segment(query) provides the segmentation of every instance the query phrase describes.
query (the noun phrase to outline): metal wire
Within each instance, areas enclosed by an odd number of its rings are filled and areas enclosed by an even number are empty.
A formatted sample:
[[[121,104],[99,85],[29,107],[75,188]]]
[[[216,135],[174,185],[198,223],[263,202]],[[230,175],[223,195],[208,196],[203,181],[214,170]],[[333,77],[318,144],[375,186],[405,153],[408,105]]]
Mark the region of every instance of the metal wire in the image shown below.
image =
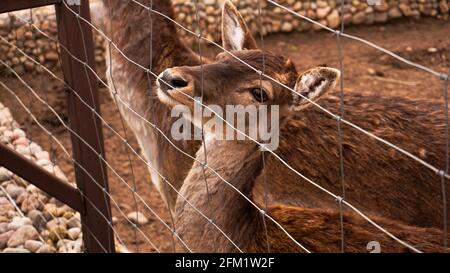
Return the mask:
[[[351,123],[337,116],[320,106],[313,103],[316,107],[318,107],[326,113],[332,116],[341,122],[348,125],[357,130],[381,142],[390,147],[395,149],[413,159],[437,173],[443,173],[442,178],[449,178],[448,174],[448,170],[440,172],[440,170],[408,152],[385,140],[378,137],[371,133],[366,131],[358,126]],[[441,78],[441,74],[430,69],[411,62],[400,57],[393,53],[389,54],[386,49],[384,49],[360,38],[349,35],[340,32],[340,36],[356,40],[362,42],[383,52],[410,65],[423,70]],[[400,243],[405,244],[403,242],[379,226],[343,199],[342,203],[346,205],[379,229],[389,235],[389,233],[391,238],[396,239]],[[275,154],[271,153],[276,157],[284,164],[289,167],[298,175],[335,198],[339,201],[339,196],[335,195],[312,181],[308,179],[295,170]],[[336,33],[337,32],[324,26],[312,20],[294,12],[290,10],[299,17],[306,20],[319,25],[328,30]],[[150,7],[146,7],[140,3],[133,0],[136,3],[148,9],[148,10],[158,14],[172,21],[173,21],[170,17],[166,16],[159,12],[155,11]],[[198,37],[213,44],[214,44],[234,57],[239,60],[236,56],[230,52],[227,51],[219,45],[203,37]],[[112,45],[127,59],[133,63],[137,64],[125,56],[110,39],[106,37],[111,46]],[[94,26],[91,25],[88,21],[81,17],[81,19],[89,24],[101,34],[105,37],[103,33]],[[188,33],[194,34],[190,30],[175,22],[179,26],[186,30]],[[262,73],[259,74],[275,82],[277,82],[269,76]],[[284,7],[273,1],[267,0],[269,2],[282,8]],[[260,72],[260,71],[252,67],[241,60],[240,61],[242,62],[251,68],[256,72]],[[296,93],[296,91],[278,82],[284,87]],[[144,68],[147,72],[151,73],[148,69]],[[303,97],[300,93],[299,96]],[[173,186],[169,183],[170,186]]]
[[[261,73],[260,71],[241,60],[232,53],[228,51],[221,46],[214,42],[210,41],[203,37],[199,38],[209,41],[225,51],[250,68],[284,87],[296,93],[321,109],[325,112],[336,117],[336,116],[326,109],[308,99],[291,88],[279,82],[267,75]],[[268,151],[295,173],[307,181],[333,197],[337,200],[338,196],[332,193],[316,183],[309,179],[308,179],[293,168],[272,151]],[[375,138],[388,145],[390,144],[395,148],[414,157],[413,155],[382,139],[366,131],[359,127],[344,120],[341,121],[344,122],[355,128],[361,130],[367,134],[371,135]],[[112,41],[111,43],[125,59],[156,77],[156,75],[147,69],[125,55]],[[410,249],[414,251],[419,252],[417,249],[402,241],[384,229],[377,225],[373,225],[378,228],[378,229]],[[175,23],[179,24],[169,17],[159,12],[155,11],[140,3],[132,0],[135,3],[162,16]],[[103,32],[94,26],[88,21],[81,17],[80,19],[84,20],[88,24],[106,39],[106,40],[111,41]],[[247,137],[251,140],[260,145],[257,141],[246,135],[224,120],[227,124],[239,133]],[[266,216],[274,222],[287,234],[288,234],[275,220],[268,216]],[[213,113],[217,115],[217,113],[204,104],[203,106],[208,109]],[[184,93],[180,93],[191,98],[191,99],[195,99]],[[256,207],[256,205],[247,198],[250,203]],[[357,210],[354,206],[350,206],[353,210]],[[185,28],[189,33],[194,33],[186,28]],[[235,190],[241,195],[244,195],[236,189]],[[433,168],[434,167],[425,162],[424,163]],[[291,237],[298,245],[302,245],[297,242]],[[345,205],[350,203],[343,201]],[[357,213],[362,214],[362,212],[358,210]],[[227,181],[223,181],[231,186]],[[171,84],[165,83],[169,86]]]

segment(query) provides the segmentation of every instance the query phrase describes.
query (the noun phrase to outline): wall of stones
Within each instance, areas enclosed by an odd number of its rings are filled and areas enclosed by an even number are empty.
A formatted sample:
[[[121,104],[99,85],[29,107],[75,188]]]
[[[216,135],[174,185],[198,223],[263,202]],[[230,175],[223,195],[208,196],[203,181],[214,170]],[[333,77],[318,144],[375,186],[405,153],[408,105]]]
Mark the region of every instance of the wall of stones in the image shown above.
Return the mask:
[[[418,19],[425,16],[448,20],[450,0],[345,0],[344,11],[344,23],[355,25],[363,24],[384,23],[390,20],[403,17],[410,17]],[[16,45],[35,60],[51,69],[58,65],[57,44],[48,39],[35,29],[25,24],[20,18],[29,19],[29,12],[27,10],[8,14],[0,14],[0,35],[9,42]],[[258,0],[233,0],[254,34],[261,32],[265,35],[272,33],[299,31],[318,30],[317,26],[297,18],[280,8],[261,0],[260,1],[262,16],[259,17]],[[196,19],[195,0],[172,0],[175,10],[176,20],[191,30],[201,29],[203,34],[209,39],[218,42],[221,37],[221,7],[223,0],[198,0],[198,15],[200,19],[199,25]],[[340,6],[341,0],[277,0],[277,2],[297,12],[332,28],[337,28],[340,24]],[[40,73],[44,70],[29,60],[14,48],[0,39],[0,58],[8,63],[20,75],[27,73]],[[53,8],[40,8],[33,10],[33,22],[44,32],[56,38],[56,27],[55,16]],[[103,38],[99,35],[95,35],[95,54],[97,63],[103,63],[104,57]],[[93,1],[91,8],[94,21],[99,21],[101,7],[97,6],[98,1]],[[178,29],[187,42],[193,44],[196,38]],[[0,66],[0,75],[11,74],[4,66]]]
[[[428,16],[448,20],[450,0],[344,0],[344,24],[349,25],[384,23],[390,20],[405,17],[419,18],[424,16]],[[287,33],[295,31],[317,30],[321,28],[298,18],[281,8],[262,0],[233,0],[254,34],[261,32],[265,34],[282,32]],[[277,0],[276,2],[333,29],[337,28],[340,24],[340,19],[341,0]],[[197,3],[200,27],[209,40],[219,41],[221,33],[220,27],[221,23],[221,6],[224,0],[204,0]],[[190,29],[198,30],[199,25],[196,19],[195,0],[172,0],[177,14],[177,20]],[[259,3],[261,7],[261,16],[259,16]],[[192,36],[187,38],[192,40]]]

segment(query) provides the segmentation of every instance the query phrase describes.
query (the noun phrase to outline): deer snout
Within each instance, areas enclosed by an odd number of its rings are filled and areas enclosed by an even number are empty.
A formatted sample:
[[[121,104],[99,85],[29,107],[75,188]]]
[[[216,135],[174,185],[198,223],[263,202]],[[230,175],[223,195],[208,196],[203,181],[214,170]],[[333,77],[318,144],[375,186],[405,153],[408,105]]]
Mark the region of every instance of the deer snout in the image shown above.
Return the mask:
[[[182,76],[176,73],[171,69],[167,69],[159,75],[158,79],[158,83],[161,90],[165,92],[172,89],[177,89],[185,87],[189,85],[189,81]]]

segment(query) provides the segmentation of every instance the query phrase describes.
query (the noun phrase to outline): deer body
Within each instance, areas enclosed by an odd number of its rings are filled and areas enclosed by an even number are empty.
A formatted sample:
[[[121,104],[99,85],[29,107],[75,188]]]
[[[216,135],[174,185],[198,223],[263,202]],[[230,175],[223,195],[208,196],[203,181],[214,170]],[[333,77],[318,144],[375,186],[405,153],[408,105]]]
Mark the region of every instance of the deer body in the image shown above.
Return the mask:
[[[251,192],[254,185],[255,177],[261,177],[262,163],[261,152],[258,145],[250,141],[222,141],[210,140],[206,142],[207,150],[208,166],[217,171],[221,176],[220,178],[208,168],[205,172],[209,190],[209,198],[206,189],[201,162],[205,159],[202,148],[197,153],[197,159],[179,191],[190,203],[179,197],[176,206],[175,214],[177,233],[193,252],[238,252],[238,248],[231,243],[221,232],[193,208],[200,210],[209,218],[244,252],[268,252],[267,241],[271,252],[302,252],[301,248],[296,244],[270,220],[266,218],[267,232],[266,236],[262,214],[241,195],[237,191],[253,200]],[[268,208],[267,213],[285,228],[288,233],[309,250],[315,252],[340,252],[341,235],[339,210],[298,207],[282,205],[273,205]],[[367,245],[372,241],[379,242],[382,252],[407,252],[411,250],[394,241],[386,235],[382,233],[361,217],[353,213],[345,212],[344,216],[345,242],[345,252],[368,252]],[[433,228],[420,228],[408,226],[399,222],[380,217],[372,217],[373,220],[400,238],[423,251],[432,252],[442,252],[442,232]],[[235,190],[225,183],[222,178],[234,186]]]
[[[379,142],[368,137],[342,124],[346,199],[354,204],[363,211],[402,221],[409,224],[442,228],[442,201],[440,177],[428,169]],[[439,104],[396,98],[369,97],[347,92],[345,96],[345,118],[367,130],[419,156],[432,165],[444,166],[444,117]],[[158,75],[167,68],[185,66],[193,67],[199,64],[198,56],[182,44],[177,36],[174,25],[160,15],[148,13],[145,9],[130,1],[104,0],[106,8],[110,10],[111,38],[128,57],[151,70]],[[291,117],[281,133],[279,149],[275,151],[295,169],[336,194],[341,194],[337,126],[338,122],[311,105],[308,110]],[[137,139],[145,158],[149,161],[152,180],[169,207],[174,209],[177,196],[160,176],[166,178],[176,189],[180,188],[193,163],[192,159],[181,153],[166,140],[163,135],[118,101],[118,107]],[[113,48],[111,54],[112,59],[106,61],[108,68],[107,75],[109,84],[132,109],[157,126],[171,140],[170,129],[174,121],[170,116],[170,108],[156,99],[155,78],[127,60]],[[266,166],[269,199],[269,203],[296,205],[306,208],[336,208],[335,201],[288,169],[276,159],[269,157]],[[235,10],[226,7],[223,40],[226,48],[238,52],[254,49],[256,45],[242,19]],[[237,60],[232,69],[237,76],[224,75],[219,69],[214,80],[208,81],[208,74],[205,74],[205,88],[216,88],[215,84],[222,84],[219,90],[228,91],[228,83],[235,83],[248,74],[257,74],[241,66]],[[193,156],[201,143],[195,141],[173,141],[177,148]],[[173,18],[173,13],[170,1],[154,0],[152,8]],[[321,104],[334,113],[339,113],[339,101],[335,96],[322,99]],[[263,181],[259,175],[252,190],[255,200],[261,202],[263,195]],[[241,47],[231,40],[242,36]],[[285,82],[286,75],[282,75],[281,81],[293,87],[294,82]],[[260,68],[261,61],[251,64]],[[231,27],[239,32],[226,31]],[[214,62],[204,59],[205,63]]]

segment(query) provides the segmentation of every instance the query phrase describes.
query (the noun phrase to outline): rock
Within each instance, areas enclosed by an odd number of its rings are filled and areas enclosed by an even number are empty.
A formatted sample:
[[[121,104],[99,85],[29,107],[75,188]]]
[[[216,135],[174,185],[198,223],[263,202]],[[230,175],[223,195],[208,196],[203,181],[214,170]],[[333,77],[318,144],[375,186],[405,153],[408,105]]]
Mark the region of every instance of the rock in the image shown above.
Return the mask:
[[[318,8],[316,11],[317,16],[319,19],[323,19],[324,18],[328,15],[331,10],[332,9],[328,6],[324,6],[326,7]]]
[[[4,249],[2,253],[30,253],[30,251],[26,249],[22,248],[7,248],[5,249]]]
[[[340,24],[340,19],[339,14],[337,10],[333,10],[326,18],[328,26],[329,27],[333,29],[337,28]]]
[[[0,234],[1,234],[9,230],[8,227],[8,223],[3,222],[1,223],[0,224]]]
[[[79,219],[75,216],[74,216],[68,220],[66,224],[68,228],[80,228],[81,226],[80,219]]]
[[[375,69],[369,68],[368,67],[367,71],[369,75],[375,75],[376,73]]]
[[[55,253],[56,251],[56,249],[52,247],[47,244],[45,244],[41,246],[36,252],[37,253]]]
[[[81,240],[73,241],[65,239],[61,240],[57,243],[58,252],[63,253],[80,253],[82,250],[82,244]]]
[[[283,23],[281,27],[281,31],[286,32],[291,32],[293,29],[293,25],[291,23],[287,22]]]
[[[23,187],[18,186],[14,184],[8,184],[5,189],[8,194],[13,198],[15,199],[21,194],[26,191],[25,190]]]
[[[439,3],[439,9],[441,13],[446,14],[449,12],[449,9],[447,1],[443,0],[441,0]]]
[[[404,14],[402,15],[408,16],[408,17],[413,15],[413,14],[412,10],[408,4],[400,3],[398,6],[401,11]]]
[[[2,249],[6,247],[7,245],[8,240],[9,240],[14,232],[13,230],[9,230],[11,231],[2,232],[0,235],[0,249]]]
[[[380,23],[385,22],[386,22],[388,18],[388,14],[385,12],[381,13],[374,13],[374,22]]]
[[[353,24],[362,24],[360,23],[364,22],[365,18],[365,12],[361,11],[357,13],[353,16],[352,21]]]
[[[50,51],[51,52],[47,52],[44,57],[46,61],[53,62],[59,61],[58,60],[59,56],[58,55],[56,52]]]
[[[373,6],[375,10],[380,12],[384,12],[388,11],[389,7],[387,3],[385,2],[387,1],[381,0],[381,3],[378,5],[373,5]]]
[[[42,210],[47,199],[45,195],[39,194],[30,194],[28,198],[27,197],[21,205],[21,209],[24,213],[28,213],[30,211],[35,209],[40,210]]]
[[[390,18],[398,18],[402,17],[402,14],[399,8],[398,7],[395,7],[391,8],[388,12],[389,19]]]
[[[427,49],[427,52],[430,53],[434,53],[438,52],[438,49],[433,47],[431,47]]]
[[[15,140],[16,139],[22,137],[22,138],[26,138],[26,134],[22,129],[18,128],[17,128],[13,130],[13,135]]]
[[[127,213],[127,218],[133,223],[139,225],[144,225],[148,223],[148,219],[140,212],[132,212],[128,214]]]
[[[27,217],[14,217],[12,221],[8,224],[8,230],[16,230],[23,226],[32,225],[32,221]]]
[[[5,181],[10,180],[11,174],[12,173],[8,170],[2,167],[0,167],[0,182],[4,182]]]
[[[39,235],[37,231],[33,226],[29,225],[25,225],[17,229],[12,235],[8,241],[7,244],[8,247],[16,247],[20,245],[22,245],[28,240],[33,240],[37,239]]]
[[[69,229],[67,232],[69,238],[73,240],[75,240],[79,238],[81,234],[81,229],[77,227],[76,227]]]
[[[28,193],[26,192],[21,193],[19,196],[18,196],[16,200],[16,204],[20,206],[25,200],[26,199],[28,198]]]
[[[40,230],[46,227],[46,225],[47,221],[43,215],[43,213],[38,210],[36,210],[34,209],[29,212],[27,216],[29,217],[32,222],[33,226]]]
[[[43,243],[39,241],[33,240],[27,240],[24,245],[24,248],[29,250],[31,252],[37,252],[43,245]]]
[[[59,220],[64,218],[57,218],[47,223],[47,227],[49,232],[49,236],[48,237],[51,241],[56,242],[61,239],[63,239],[67,237],[67,231],[66,224]]]
[[[1,204],[0,207],[0,216],[6,216],[8,215],[10,211],[14,211],[14,206],[12,204],[8,203],[9,204]]]

